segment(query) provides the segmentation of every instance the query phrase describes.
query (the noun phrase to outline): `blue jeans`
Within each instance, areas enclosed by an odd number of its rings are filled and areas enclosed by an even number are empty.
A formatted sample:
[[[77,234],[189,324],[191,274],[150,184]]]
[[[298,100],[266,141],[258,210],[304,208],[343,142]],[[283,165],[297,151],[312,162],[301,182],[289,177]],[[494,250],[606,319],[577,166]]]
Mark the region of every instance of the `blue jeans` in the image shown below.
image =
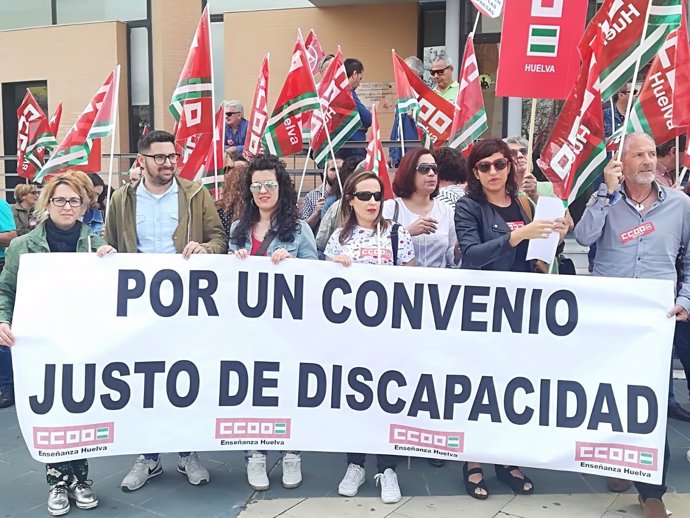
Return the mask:
[[[690,322],[676,322],[674,337],[674,348],[676,355],[680,360],[686,375],[686,382],[690,391]],[[671,374],[670,378],[668,404],[671,405],[677,403],[675,396],[673,385],[673,363],[671,363]]]
[[[10,348],[5,346],[0,346],[0,388],[8,386],[13,387],[13,373]]]
[[[157,454],[143,454],[144,458],[147,460],[152,460],[157,462],[160,454],[156,453]],[[190,452],[180,452],[178,455],[181,457],[186,457],[190,455]]]

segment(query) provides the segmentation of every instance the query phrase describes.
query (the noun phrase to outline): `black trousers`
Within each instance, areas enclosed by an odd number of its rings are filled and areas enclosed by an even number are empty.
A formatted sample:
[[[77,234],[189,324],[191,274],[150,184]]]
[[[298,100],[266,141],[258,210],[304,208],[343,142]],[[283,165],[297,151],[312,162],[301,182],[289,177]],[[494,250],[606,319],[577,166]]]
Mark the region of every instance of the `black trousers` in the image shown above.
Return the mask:
[[[674,337],[674,348],[677,356],[682,364],[686,377],[689,393],[690,391],[690,322],[676,322]]]
[[[388,468],[395,470],[398,457],[391,455],[377,455],[377,469],[379,473],[383,473]],[[347,460],[348,464],[352,463],[364,467],[366,456],[364,453],[347,453]]]
[[[640,482],[635,482],[635,486],[644,501],[648,498],[652,498],[661,500],[667,489],[665,484],[670,456],[668,437],[666,437],[664,456],[664,463],[662,473],[662,481],[661,485],[657,485]]]

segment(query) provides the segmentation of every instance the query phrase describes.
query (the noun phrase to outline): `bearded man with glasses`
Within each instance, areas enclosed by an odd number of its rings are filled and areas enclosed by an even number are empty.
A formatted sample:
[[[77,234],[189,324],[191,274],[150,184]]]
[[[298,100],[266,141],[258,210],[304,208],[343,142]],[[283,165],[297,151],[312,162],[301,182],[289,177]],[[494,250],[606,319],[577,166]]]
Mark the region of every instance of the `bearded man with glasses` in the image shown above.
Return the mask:
[[[121,253],[181,253],[186,260],[193,254],[217,253],[222,254],[227,253],[227,238],[210,193],[199,183],[176,177],[180,154],[176,148],[174,135],[164,131],[154,130],[139,138],[137,160],[142,169],[143,175],[139,181],[121,187],[113,195],[106,223],[106,240]],[[122,491],[133,491],[139,489],[150,479],[162,474],[162,467],[158,453],[140,455],[130,471],[121,482]],[[179,453],[178,471],[186,476],[189,482],[194,485],[209,483],[209,472],[200,464],[196,453]]]

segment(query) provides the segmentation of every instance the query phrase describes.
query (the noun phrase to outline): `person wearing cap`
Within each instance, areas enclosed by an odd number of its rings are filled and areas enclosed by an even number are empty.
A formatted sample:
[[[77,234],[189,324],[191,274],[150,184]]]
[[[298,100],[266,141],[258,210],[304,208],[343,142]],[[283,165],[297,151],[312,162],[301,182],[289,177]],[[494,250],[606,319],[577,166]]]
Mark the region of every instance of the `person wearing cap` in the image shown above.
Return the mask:
[[[248,127],[248,122],[244,117],[244,111],[242,103],[237,100],[231,100],[226,102],[226,121],[224,141],[225,152],[237,156],[243,153]]]

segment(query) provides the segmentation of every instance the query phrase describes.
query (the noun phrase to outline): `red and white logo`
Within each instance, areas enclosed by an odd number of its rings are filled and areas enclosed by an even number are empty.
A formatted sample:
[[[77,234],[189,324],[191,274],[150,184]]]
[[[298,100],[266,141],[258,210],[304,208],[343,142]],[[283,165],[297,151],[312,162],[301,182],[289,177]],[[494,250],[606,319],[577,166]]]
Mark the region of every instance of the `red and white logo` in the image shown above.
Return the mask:
[[[654,223],[650,222],[646,222],[632,229],[623,232],[618,236],[623,244],[636,239],[644,235],[649,234],[655,231]]]
[[[240,438],[249,439],[289,439],[291,434],[291,418],[262,418],[241,417],[237,418],[216,418],[216,439],[236,439]]]
[[[102,423],[60,427],[33,427],[33,440],[34,448],[39,449],[70,449],[79,447],[109,444],[114,443],[114,422]]]
[[[449,432],[417,428],[395,424],[391,424],[389,434],[389,444],[403,444],[427,448],[433,448],[446,451],[460,453],[464,452],[464,433],[460,432]]]
[[[658,450],[655,448],[646,448],[621,444],[576,442],[576,447],[575,460],[580,461],[584,461],[655,471],[658,469]]]

